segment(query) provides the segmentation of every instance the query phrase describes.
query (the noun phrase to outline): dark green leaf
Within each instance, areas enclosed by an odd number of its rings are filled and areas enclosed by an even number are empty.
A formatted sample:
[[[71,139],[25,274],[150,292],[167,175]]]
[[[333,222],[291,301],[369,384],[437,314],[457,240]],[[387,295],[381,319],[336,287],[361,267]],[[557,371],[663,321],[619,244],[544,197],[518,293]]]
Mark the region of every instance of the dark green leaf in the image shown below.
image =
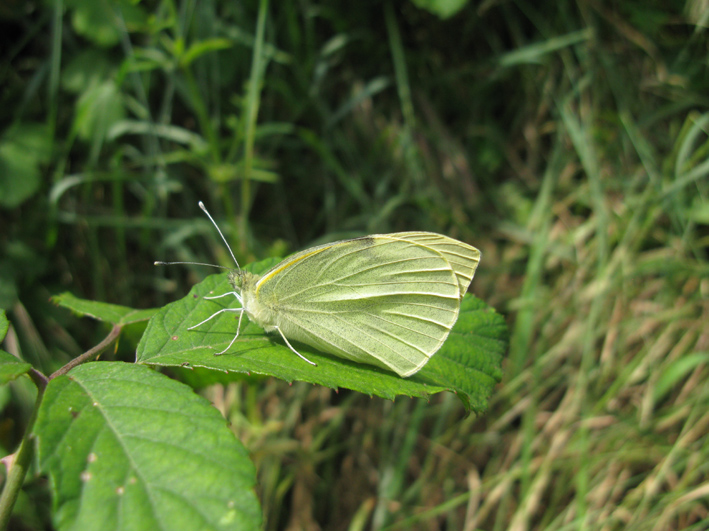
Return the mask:
[[[92,143],[102,143],[106,138],[110,129],[124,118],[125,113],[122,96],[119,88],[114,81],[109,79],[101,83],[88,87],[78,100],[76,110],[75,125],[81,138]]]
[[[54,523],[58,530],[104,531],[110,529],[142,530],[167,529],[192,530],[254,530],[260,527],[261,511],[254,492],[255,470],[244,448],[227,427],[225,420],[207,401],[193,393],[189,387],[142,366],[120,363],[97,362],[82,365],[49,383],[39,412],[35,431],[38,441],[38,458],[41,469],[50,475],[54,489]]]
[[[28,372],[32,366],[28,363],[22,362],[14,356],[4,351],[0,350],[0,385],[5,384]]]
[[[5,384],[28,372],[31,368],[31,364],[23,362],[14,356],[4,351],[0,350],[0,385]],[[9,323],[4,311],[0,311],[0,344],[3,341],[9,328]]]
[[[195,60],[209,53],[230,48],[235,44],[230,40],[222,38],[214,38],[196,42],[189,47],[189,48],[180,59],[181,67],[187,67]]]
[[[3,341],[9,329],[9,321],[7,318],[4,310],[0,310],[0,343]]]
[[[468,2],[468,0],[412,0],[417,7],[424,9],[436,15],[442,19],[446,19],[458,13]]]
[[[401,378],[394,373],[368,365],[354,363],[323,353],[301,343],[295,348],[318,366],[313,367],[294,355],[277,336],[266,335],[261,328],[243,318],[241,335],[228,352],[220,356],[213,355],[227,346],[236,332],[238,315],[227,312],[194,330],[186,330],[228,304],[238,307],[234,297],[206,301],[203,296],[231,291],[225,274],[209,277],[194,287],[188,296],[161,309],[151,320],[137,350],[137,362],[163,366],[184,366],[201,367],[228,372],[251,373],[270,375],[290,382],[296,380],[322,385],[335,389],[340,387],[392,399],[398,395],[425,397],[444,390],[455,391],[467,407],[477,411],[483,410],[495,383],[501,379],[501,360],[507,346],[507,329],[503,318],[482,302],[469,295],[464,298],[460,316],[447,342],[423,369],[410,378]],[[257,273],[263,270],[264,264],[256,264],[253,268]]]
[[[115,63],[109,51],[98,48],[82,48],[74,55],[68,58],[62,72],[61,84],[62,88],[74,94],[82,94],[89,87],[97,85],[106,79],[112,77],[116,68]]]
[[[67,308],[82,316],[88,316],[101,321],[109,322],[113,324],[126,325],[150,319],[158,310],[156,309],[149,309],[139,310],[123,306],[106,303],[80,299],[70,293],[66,292],[52,297],[52,301],[56,304],[62,307]]]
[[[48,126],[41,124],[28,124],[19,125],[12,128],[4,134],[0,140],[0,205],[10,208],[16,207],[32,196],[39,188],[41,181],[41,165],[48,161],[51,149],[51,145]]]
[[[143,24],[146,17],[144,13],[136,3],[128,0],[113,0],[109,2],[97,2],[93,0],[68,0],[65,5],[72,10],[71,21],[76,32],[97,44],[101,46],[113,46],[119,42],[124,27],[131,31]]]

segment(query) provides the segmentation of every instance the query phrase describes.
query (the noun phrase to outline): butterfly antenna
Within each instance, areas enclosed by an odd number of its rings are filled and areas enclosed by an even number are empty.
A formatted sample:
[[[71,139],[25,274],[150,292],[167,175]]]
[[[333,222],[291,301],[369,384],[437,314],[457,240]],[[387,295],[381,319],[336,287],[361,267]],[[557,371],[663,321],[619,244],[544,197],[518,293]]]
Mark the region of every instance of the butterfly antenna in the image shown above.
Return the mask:
[[[213,224],[217,230],[230,253],[238,269],[240,269],[238,262],[227,241],[219,227],[214,220],[206,208],[202,201],[199,201],[198,205],[205,213]]]

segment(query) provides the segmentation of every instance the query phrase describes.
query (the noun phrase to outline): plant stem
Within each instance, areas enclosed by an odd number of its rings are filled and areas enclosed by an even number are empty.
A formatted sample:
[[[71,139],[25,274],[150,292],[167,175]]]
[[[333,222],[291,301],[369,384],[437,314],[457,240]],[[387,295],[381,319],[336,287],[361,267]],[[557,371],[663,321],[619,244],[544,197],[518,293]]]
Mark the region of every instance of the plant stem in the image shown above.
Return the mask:
[[[33,452],[33,438],[32,434],[33,428],[46,386],[38,386],[38,392],[34,408],[18,451],[13,462],[8,465],[8,473],[5,485],[0,496],[0,530],[5,531],[8,527],[13,508],[18,496],[31,461]]]
[[[48,379],[51,380],[66,373],[73,368],[85,362],[90,360],[105,350],[119,335],[122,329],[122,325],[115,324],[110,333],[97,345],[83,354],[75,358],[52,374]]]

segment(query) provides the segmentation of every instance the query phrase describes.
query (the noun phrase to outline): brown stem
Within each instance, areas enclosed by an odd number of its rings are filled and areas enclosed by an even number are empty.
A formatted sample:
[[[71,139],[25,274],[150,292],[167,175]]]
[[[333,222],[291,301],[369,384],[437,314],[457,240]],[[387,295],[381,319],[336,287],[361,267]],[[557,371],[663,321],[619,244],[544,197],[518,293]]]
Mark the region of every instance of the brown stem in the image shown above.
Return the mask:
[[[115,324],[110,333],[97,345],[83,354],[75,358],[52,374],[48,379],[51,380],[66,373],[75,367],[90,360],[105,350],[119,335],[122,329],[122,325]]]

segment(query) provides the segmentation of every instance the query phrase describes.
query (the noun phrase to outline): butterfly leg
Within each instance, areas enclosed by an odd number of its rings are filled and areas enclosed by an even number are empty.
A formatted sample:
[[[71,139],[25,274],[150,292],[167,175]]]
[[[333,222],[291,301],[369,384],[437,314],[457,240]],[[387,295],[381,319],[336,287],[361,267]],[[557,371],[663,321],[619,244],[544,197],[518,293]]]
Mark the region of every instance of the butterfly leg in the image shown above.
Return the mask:
[[[218,353],[215,353],[215,357],[223,354],[229,350],[234,343],[238,337],[240,333],[240,329],[242,320],[244,313],[243,309],[240,309],[243,311],[241,311],[237,327],[237,331],[235,335],[229,344],[225,349]]]
[[[286,344],[295,354],[308,363],[314,366],[317,366],[317,364],[309,360],[299,353],[290,343],[280,329],[276,325],[274,328],[278,331],[281,336]]]
[[[243,316],[243,308],[226,308],[218,311],[211,315],[206,319],[201,322],[194,325],[188,328],[188,330],[191,330],[197,327],[198,327],[218,315],[225,312],[241,312]]]
[[[222,313],[227,312],[239,312],[240,314],[236,333],[234,337],[226,348],[220,352],[214,355],[220,355],[229,350],[238,337],[240,333],[240,327],[244,312],[243,308],[226,308],[216,312],[201,322],[188,328],[188,330],[192,330],[197,327],[210,320],[214,317]]]
[[[230,295],[234,295],[241,305],[242,303],[243,305],[241,297],[239,293],[235,291],[231,291],[233,292],[229,292],[214,296],[207,296],[203,297],[204,299],[211,300],[217,299],[226,296]]]

